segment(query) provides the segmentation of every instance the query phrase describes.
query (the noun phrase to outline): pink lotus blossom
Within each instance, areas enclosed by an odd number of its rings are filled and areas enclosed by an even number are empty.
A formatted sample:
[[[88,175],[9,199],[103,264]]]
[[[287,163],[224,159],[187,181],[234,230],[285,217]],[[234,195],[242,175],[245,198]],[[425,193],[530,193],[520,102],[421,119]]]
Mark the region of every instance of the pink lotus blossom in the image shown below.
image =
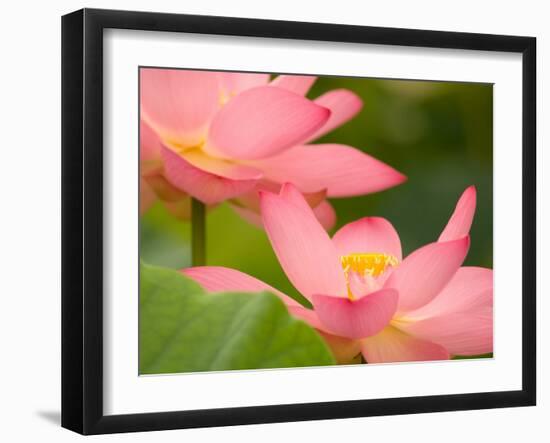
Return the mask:
[[[259,223],[258,190],[278,190],[283,182],[292,182],[308,199],[320,221],[327,227],[335,223],[334,211],[325,197],[343,197],[366,194],[383,190],[401,183],[407,178],[387,165],[352,147],[336,144],[312,145],[308,143],[350,120],[363,107],[360,98],[350,91],[344,89],[332,90],[314,100],[304,97],[316,78],[311,76],[280,75],[271,82],[269,74],[252,74],[160,69],[142,69],[140,79],[141,115],[144,122],[160,140],[159,157],[162,167],[162,177],[175,188],[209,205],[228,201],[237,212],[251,222]]]
[[[307,309],[286,295],[262,282],[239,271],[221,267],[199,267],[184,269],[183,273],[194,279],[210,291],[240,290],[245,291],[269,290],[280,297],[293,315],[306,321],[324,335],[340,362],[348,362],[360,352],[368,363],[447,359],[454,355],[476,355],[492,351],[492,270],[475,267],[461,267],[469,248],[469,232],[475,210],[476,192],[474,187],[468,188],[461,197],[454,212],[439,239],[416,250],[403,259],[400,238],[389,221],[376,217],[366,217],[343,226],[331,239],[316,219],[305,199],[292,185],[283,185],[280,194],[261,193],[262,219],[273,248],[286,275],[298,291],[311,302],[313,309]]]

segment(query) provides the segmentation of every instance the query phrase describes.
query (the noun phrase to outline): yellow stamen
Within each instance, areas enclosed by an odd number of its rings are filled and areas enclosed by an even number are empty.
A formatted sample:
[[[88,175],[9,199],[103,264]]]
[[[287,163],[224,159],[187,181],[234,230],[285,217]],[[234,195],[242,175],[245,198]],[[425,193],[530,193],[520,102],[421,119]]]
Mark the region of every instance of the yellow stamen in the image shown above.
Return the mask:
[[[349,279],[349,274],[352,272],[363,278],[367,276],[374,277],[378,277],[390,266],[396,266],[398,262],[397,258],[389,254],[377,253],[354,253],[339,257],[346,278],[347,284],[348,296],[350,300],[354,300],[354,297],[350,288]]]
[[[376,253],[354,253],[339,257],[345,273],[354,272],[364,277],[367,274],[376,277],[383,273],[388,266],[397,266],[398,260],[393,256],[388,254]]]

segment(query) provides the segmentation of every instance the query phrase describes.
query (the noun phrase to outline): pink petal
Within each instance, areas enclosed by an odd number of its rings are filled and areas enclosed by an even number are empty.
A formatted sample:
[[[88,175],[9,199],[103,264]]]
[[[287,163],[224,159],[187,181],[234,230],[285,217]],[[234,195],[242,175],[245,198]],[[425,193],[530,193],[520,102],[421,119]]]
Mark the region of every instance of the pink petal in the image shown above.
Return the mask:
[[[457,239],[469,234],[475,212],[476,204],[476,190],[475,186],[471,186],[466,189],[460,198],[453,213],[446,226],[439,238],[438,241],[442,242]]]
[[[274,155],[302,141],[323,125],[330,115],[330,111],[301,96],[279,88],[265,86],[247,90],[241,93],[228,102],[217,114],[211,124],[207,142],[204,148],[211,155],[227,158],[242,159],[258,159]]]
[[[358,339],[371,336],[378,333],[390,322],[397,308],[398,292],[392,289],[383,289],[352,301],[346,298],[315,294],[312,301],[316,313],[326,329],[339,336]]]
[[[402,257],[401,245],[399,236],[390,222],[380,217],[366,217],[347,224],[337,231],[333,237],[333,240],[340,256],[347,255],[353,253],[382,253],[391,255],[401,261]]]
[[[209,122],[219,107],[218,75],[216,72],[170,69],[142,68],[140,72],[140,101],[142,117],[163,139],[178,143],[184,147],[195,146],[201,143],[204,139]]]
[[[362,100],[354,93],[348,90],[342,89],[330,91],[326,93],[314,100],[315,103],[327,108],[331,111],[331,115],[325,124],[314,134],[307,141],[314,140],[341,126],[350,120],[358,114],[362,108],[363,104]]]
[[[269,85],[285,89],[299,95],[305,96],[317,78],[316,76],[302,75],[278,75]]]
[[[252,179],[234,180],[209,173],[192,165],[178,154],[167,148],[162,148],[162,154],[164,161],[164,174],[167,179],[172,185],[196,198],[206,204],[214,204],[246,193],[253,189],[257,182],[257,179]]]
[[[266,192],[260,193],[261,212],[264,226],[279,261],[289,279],[298,290],[307,298],[311,298],[313,294],[327,294],[346,297],[346,285],[344,276],[335,247],[326,232],[317,220],[314,214],[298,191],[288,184],[282,196]]]
[[[158,198],[165,202],[175,202],[179,201],[188,196],[186,193],[175,187],[170,183],[166,179],[163,174],[159,173],[144,177],[147,183],[152,189],[155,193]]]
[[[317,219],[325,230],[329,231],[335,226],[337,218],[335,210],[328,200],[324,200],[312,209]]]
[[[415,311],[406,314],[406,318],[399,322],[399,327],[403,330],[418,337],[429,340],[442,345],[452,354],[459,355],[478,355],[493,351],[493,273],[490,269],[471,267],[464,267],[459,269],[452,279],[436,298],[426,305]]]
[[[210,156],[198,148],[176,153],[193,166],[204,171],[218,176],[235,180],[258,180],[263,176],[262,172],[254,167]],[[167,147],[163,147],[163,149],[171,149]]]
[[[139,191],[140,199],[140,215],[142,215],[149,210],[151,206],[156,202],[156,196],[152,189],[144,179],[140,177],[140,187]]]
[[[298,302],[262,281],[255,278],[249,275],[234,269],[216,266],[204,266],[200,267],[194,267],[182,269],[181,272],[197,282],[205,289],[210,292],[240,291],[247,292],[255,292],[268,291],[278,296],[287,306],[301,306]]]
[[[273,193],[277,193],[281,192],[282,185],[264,180],[260,180],[254,190],[236,199],[236,203],[260,214],[260,204],[259,191],[268,191]],[[326,190],[323,189],[316,192],[302,194],[310,207],[315,207],[325,200],[326,196]]]
[[[335,144],[322,144],[318,145],[306,145],[293,147],[276,156],[250,163],[264,172],[266,178],[279,183],[292,182],[302,191],[307,193],[327,189],[327,197],[347,197],[377,192],[397,185],[405,181],[407,178],[391,167],[356,149],[348,146]]]
[[[451,313],[423,320],[398,323],[399,327],[404,331],[416,337],[434,342],[444,347],[453,355],[478,355],[493,352],[493,307],[480,307],[474,310],[463,312]]]
[[[143,162],[157,161],[160,160],[160,141],[157,135],[145,121],[142,118],[140,121],[140,161]]]
[[[259,86],[263,86],[269,84],[270,74],[254,73],[223,72],[219,74],[221,84],[221,88],[227,99],[229,99],[243,91]]]
[[[312,209],[315,216],[324,228],[327,230],[333,227],[336,221],[336,215],[331,205],[324,199],[326,195],[325,189],[315,193],[303,194],[294,186],[288,183],[281,186],[280,195],[290,202],[298,206],[303,205],[304,211],[308,211]]]
[[[449,353],[441,346],[434,343],[416,338],[409,335],[392,326],[388,326],[382,331],[376,335],[362,340],[362,352],[365,359],[368,363],[383,363],[400,362],[421,361],[446,360],[450,358]]]
[[[418,249],[404,259],[402,263],[394,270],[383,287],[396,289],[399,293],[399,312],[405,312],[420,308],[435,298],[451,279],[463,262],[469,249],[470,241],[468,236],[457,240],[446,242],[432,243]]]
[[[493,306],[493,270],[479,267],[460,267],[449,282],[431,302],[416,310],[407,313],[407,318],[414,319],[422,319],[454,313],[471,311],[480,308]]]
[[[305,197],[294,185],[289,183],[286,183],[281,186],[279,193],[279,196],[287,202],[292,204],[296,206],[306,213],[311,213],[311,206],[308,202]],[[322,191],[323,195],[324,197],[324,191]]]

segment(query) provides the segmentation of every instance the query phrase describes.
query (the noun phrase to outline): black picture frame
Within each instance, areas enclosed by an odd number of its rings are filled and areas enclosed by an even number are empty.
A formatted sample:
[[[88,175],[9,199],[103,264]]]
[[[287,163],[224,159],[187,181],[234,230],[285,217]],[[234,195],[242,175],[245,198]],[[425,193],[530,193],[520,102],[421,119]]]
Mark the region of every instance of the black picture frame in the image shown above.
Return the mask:
[[[83,434],[94,434],[324,419],[524,406],[535,405],[536,401],[536,53],[536,38],[526,37],[386,28],[157,13],[83,9],[64,16],[62,20],[62,426]],[[522,339],[522,390],[510,391],[281,405],[118,415],[103,415],[103,222],[103,30],[108,28],[307,40],[509,52],[522,54],[523,76],[522,131],[523,176]]]

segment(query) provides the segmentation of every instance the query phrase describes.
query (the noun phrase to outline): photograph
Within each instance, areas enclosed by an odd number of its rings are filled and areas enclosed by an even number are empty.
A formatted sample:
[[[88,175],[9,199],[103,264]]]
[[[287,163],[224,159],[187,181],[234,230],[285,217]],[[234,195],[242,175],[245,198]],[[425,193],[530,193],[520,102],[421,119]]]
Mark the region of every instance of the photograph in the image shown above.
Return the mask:
[[[75,443],[91,435],[94,443],[188,443],[340,443],[340,439],[388,443],[541,442],[549,432],[550,384],[539,381],[550,365],[550,323],[543,317],[550,287],[550,236],[545,229],[550,223],[550,155],[543,156],[542,136],[550,142],[550,87],[540,90],[550,71],[550,26],[541,1],[459,4],[451,8],[434,0],[382,2],[221,1],[177,2],[55,0],[51,2],[8,2],[4,5],[2,91],[5,166],[1,174],[4,212],[1,247],[3,261],[2,354],[0,443]]]
[[[217,371],[274,369],[344,365],[405,364],[412,362],[446,361],[450,364],[473,364],[456,360],[493,358],[493,83],[331,76],[306,74],[201,70],[172,66],[139,66],[139,178],[139,258],[139,370],[140,376]]]

